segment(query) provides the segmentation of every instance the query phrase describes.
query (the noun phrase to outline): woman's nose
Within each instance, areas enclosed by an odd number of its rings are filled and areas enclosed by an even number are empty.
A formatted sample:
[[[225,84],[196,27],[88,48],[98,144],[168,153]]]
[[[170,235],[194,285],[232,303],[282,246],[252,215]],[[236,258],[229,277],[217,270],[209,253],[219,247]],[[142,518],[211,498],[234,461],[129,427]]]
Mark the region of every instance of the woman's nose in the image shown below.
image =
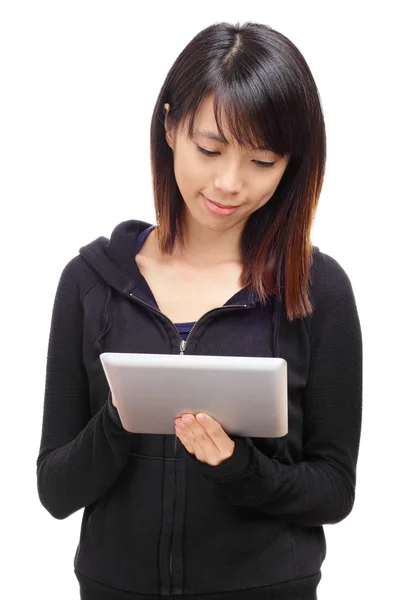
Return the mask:
[[[224,169],[217,176],[213,185],[225,195],[236,194],[241,192],[243,185],[242,176],[239,167],[233,165]]]

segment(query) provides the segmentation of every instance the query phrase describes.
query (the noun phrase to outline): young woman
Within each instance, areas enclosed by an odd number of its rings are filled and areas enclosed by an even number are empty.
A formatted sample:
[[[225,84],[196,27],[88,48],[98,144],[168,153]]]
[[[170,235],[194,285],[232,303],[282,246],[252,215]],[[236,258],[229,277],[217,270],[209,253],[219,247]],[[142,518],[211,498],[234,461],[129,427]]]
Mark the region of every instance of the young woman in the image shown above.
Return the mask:
[[[156,103],[151,124],[151,158],[157,226],[136,219],[118,223],[109,239],[101,237],[84,246],[62,271],[54,303],[48,351],[43,428],[37,467],[39,497],[44,507],[58,520],[85,508],[74,567],[83,600],[180,598],[215,600],[315,599],[326,549],[323,525],[342,521],[353,509],[362,409],[362,344],[360,323],[350,279],[338,262],[311,244],[310,233],[322,186],[326,155],[325,128],[317,86],[302,55],[290,40],[266,25],[218,23],[203,30],[186,46],[170,69]],[[250,438],[228,435],[212,416],[184,415],[173,423],[173,435],[133,434],[123,428],[98,356],[104,351],[239,356],[285,357],[288,369],[289,433],[283,438]]]

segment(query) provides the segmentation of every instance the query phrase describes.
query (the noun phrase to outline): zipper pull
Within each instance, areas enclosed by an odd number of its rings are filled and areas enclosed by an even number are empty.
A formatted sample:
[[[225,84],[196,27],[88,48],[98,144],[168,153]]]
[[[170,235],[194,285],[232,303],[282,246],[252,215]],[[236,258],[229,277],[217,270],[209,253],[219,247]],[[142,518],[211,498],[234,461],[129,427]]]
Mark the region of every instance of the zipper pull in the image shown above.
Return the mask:
[[[183,355],[184,353],[184,352],[186,345],[186,340],[182,340],[180,344],[180,354]]]

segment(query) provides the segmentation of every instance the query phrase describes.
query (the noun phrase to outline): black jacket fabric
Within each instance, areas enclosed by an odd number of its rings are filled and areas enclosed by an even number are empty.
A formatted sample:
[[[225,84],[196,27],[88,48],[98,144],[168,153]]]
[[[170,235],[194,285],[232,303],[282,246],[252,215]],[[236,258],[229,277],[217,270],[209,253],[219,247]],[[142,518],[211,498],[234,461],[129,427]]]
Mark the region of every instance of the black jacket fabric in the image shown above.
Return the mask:
[[[189,335],[183,353],[207,355],[281,357],[287,360],[289,433],[283,438],[257,438],[235,437],[235,453],[216,468],[202,463],[187,452],[178,438],[174,435],[132,434],[123,428],[116,408],[111,403],[110,390],[98,355],[103,351],[138,353],[180,353],[181,336],[173,323],[159,310],[151,291],[135,262],[137,238],[151,223],[131,219],[117,224],[109,238],[100,237],[81,248],[62,270],[54,302],[48,348],[42,434],[37,466],[38,491],[41,503],[57,519],[63,519],[83,508],[82,526],[73,566],[80,585],[81,598],[91,600],[181,598],[208,600],[265,599],[314,599],[327,549],[322,525],[341,522],[353,508],[362,414],[362,343],[360,322],[350,279],[336,260],[315,247],[310,287],[313,315],[288,322],[281,301],[274,300],[264,307],[247,286],[225,302],[224,306],[203,314]]]

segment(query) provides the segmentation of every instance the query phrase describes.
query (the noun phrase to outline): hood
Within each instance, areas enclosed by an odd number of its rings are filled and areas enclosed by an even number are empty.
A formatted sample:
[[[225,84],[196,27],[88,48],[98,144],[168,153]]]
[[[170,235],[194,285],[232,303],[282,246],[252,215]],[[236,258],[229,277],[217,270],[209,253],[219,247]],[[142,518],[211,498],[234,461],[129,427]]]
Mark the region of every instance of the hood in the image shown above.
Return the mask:
[[[118,224],[112,231],[110,239],[101,236],[78,250],[80,254],[100,276],[103,280],[116,290],[124,294],[129,294],[135,286],[139,284],[142,278],[135,261],[137,237],[152,224],[137,220],[128,220]]]
[[[113,229],[110,239],[101,236],[79,249],[79,253],[108,285],[106,295],[103,318],[103,329],[94,346],[100,354],[103,350],[101,342],[111,327],[111,304],[115,291],[129,297],[131,293],[158,309],[156,302],[147,282],[139,270],[135,260],[138,236],[153,224],[144,221],[131,219],[120,223]],[[248,286],[237,293],[229,303],[234,304],[251,304],[255,306],[260,303],[252,288]],[[278,356],[278,341],[279,325],[282,303],[276,299],[274,303],[273,322],[274,333],[273,338],[273,346],[274,356]]]

